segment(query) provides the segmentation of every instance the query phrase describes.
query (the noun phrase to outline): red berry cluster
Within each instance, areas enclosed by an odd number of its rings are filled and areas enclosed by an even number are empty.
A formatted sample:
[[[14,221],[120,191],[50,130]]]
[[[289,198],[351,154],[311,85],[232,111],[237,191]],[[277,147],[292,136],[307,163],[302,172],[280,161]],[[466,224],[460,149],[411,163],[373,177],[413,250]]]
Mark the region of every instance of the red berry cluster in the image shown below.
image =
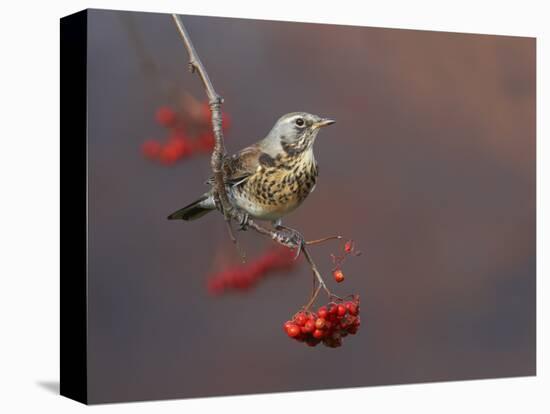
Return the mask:
[[[208,291],[212,294],[221,294],[229,290],[247,290],[253,287],[265,276],[276,271],[288,271],[294,267],[297,263],[294,252],[287,248],[281,247],[271,249],[255,260],[243,265],[239,265],[225,269],[209,278],[207,285]]]
[[[207,103],[202,103],[191,115],[183,114],[179,114],[172,108],[168,106],[162,106],[158,108],[155,115],[155,119],[158,124],[169,130],[168,136],[165,142],[161,142],[152,139],[144,142],[141,149],[144,156],[151,160],[157,161],[165,165],[172,165],[177,161],[194,155],[203,154],[210,154],[214,147],[215,139],[210,124],[210,109]],[[224,112],[222,115],[223,119],[222,125],[225,131],[229,126],[229,116]],[[188,130],[192,130],[193,134],[189,133]],[[187,122],[184,122],[184,118],[187,118]]]
[[[351,300],[338,302],[340,303],[332,302],[325,306],[321,306],[316,312],[309,312],[301,311],[294,315],[293,319],[284,323],[284,329],[288,336],[300,342],[304,342],[309,346],[315,346],[321,342],[328,347],[335,348],[342,345],[342,338],[349,334],[354,335],[358,330],[360,325],[359,306],[359,296],[353,296]]]
[[[343,282],[345,278],[343,273],[341,269],[341,266],[346,259],[349,255],[358,256],[362,253],[356,249],[355,244],[353,240],[348,240],[344,245],[344,251],[342,255],[338,255],[331,254],[332,262],[333,260],[334,267],[332,272],[334,280],[338,283]]]

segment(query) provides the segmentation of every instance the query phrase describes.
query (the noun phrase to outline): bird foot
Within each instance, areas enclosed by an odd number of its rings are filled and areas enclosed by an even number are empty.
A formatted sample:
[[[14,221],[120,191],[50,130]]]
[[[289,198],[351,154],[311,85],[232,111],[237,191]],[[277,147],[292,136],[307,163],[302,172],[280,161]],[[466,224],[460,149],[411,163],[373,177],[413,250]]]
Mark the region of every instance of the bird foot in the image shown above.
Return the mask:
[[[295,260],[299,257],[302,248],[305,244],[305,240],[303,236],[297,230],[287,227],[280,225],[275,225],[276,233],[274,239],[278,242],[292,249],[296,249]]]

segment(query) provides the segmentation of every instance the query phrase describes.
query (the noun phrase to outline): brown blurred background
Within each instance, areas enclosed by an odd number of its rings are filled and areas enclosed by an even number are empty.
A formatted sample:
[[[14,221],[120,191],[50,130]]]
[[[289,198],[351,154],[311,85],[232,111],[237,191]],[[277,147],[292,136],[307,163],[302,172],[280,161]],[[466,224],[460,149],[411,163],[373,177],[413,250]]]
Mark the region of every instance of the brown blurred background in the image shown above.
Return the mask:
[[[269,278],[252,292],[212,298],[204,286],[220,255],[239,263],[219,213],[191,223],[167,221],[166,215],[193,200],[206,189],[203,183],[210,173],[208,157],[197,157],[168,168],[148,161],[139,152],[145,139],[164,135],[153,119],[157,107],[173,103],[175,90],[184,90],[202,99],[204,95],[199,78],[187,72],[187,55],[169,15],[94,10],[89,13],[89,136],[89,393],[91,402],[155,399],[531,375],[535,375],[535,39],[526,38],[186,16],[182,18],[233,122],[225,143],[231,153],[263,137],[282,113],[305,111],[337,119],[336,125],[321,132],[315,150],[321,173],[316,191],[285,221],[311,239],[339,233],[355,239],[363,255],[345,262],[346,282],[333,288],[338,294],[359,293],[362,301],[362,327],[356,336],[346,338],[341,349],[310,348],[287,338],[281,326],[308,298],[312,279],[306,265],[288,275]],[[251,231],[237,235],[250,257],[271,243]],[[329,244],[311,249],[322,270],[329,278],[330,255],[338,246]]]

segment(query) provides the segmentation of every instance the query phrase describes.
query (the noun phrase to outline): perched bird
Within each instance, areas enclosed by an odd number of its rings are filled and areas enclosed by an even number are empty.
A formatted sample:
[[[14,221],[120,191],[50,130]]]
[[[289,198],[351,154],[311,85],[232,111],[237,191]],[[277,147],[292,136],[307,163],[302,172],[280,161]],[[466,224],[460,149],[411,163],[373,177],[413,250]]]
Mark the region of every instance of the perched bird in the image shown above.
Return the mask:
[[[248,215],[256,219],[271,221],[275,227],[282,227],[282,217],[296,209],[314,189],[318,173],[318,168],[314,157],[313,146],[320,128],[333,124],[335,121],[303,112],[295,112],[284,115],[280,118],[266,137],[257,143],[245,148],[227,159],[224,168],[227,192],[230,202]],[[194,202],[170,215],[167,219],[195,220],[216,208],[211,189]],[[209,183],[214,183],[210,178]]]

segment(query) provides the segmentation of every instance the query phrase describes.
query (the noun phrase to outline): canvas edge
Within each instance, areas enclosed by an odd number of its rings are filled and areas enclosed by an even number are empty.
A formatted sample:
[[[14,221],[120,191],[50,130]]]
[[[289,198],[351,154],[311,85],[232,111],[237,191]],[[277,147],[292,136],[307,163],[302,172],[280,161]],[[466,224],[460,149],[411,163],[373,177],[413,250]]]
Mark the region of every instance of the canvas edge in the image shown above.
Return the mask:
[[[87,41],[88,11],[84,10],[60,19],[60,207],[60,253],[60,395],[88,404],[87,363],[87,232],[88,225],[87,214]]]

